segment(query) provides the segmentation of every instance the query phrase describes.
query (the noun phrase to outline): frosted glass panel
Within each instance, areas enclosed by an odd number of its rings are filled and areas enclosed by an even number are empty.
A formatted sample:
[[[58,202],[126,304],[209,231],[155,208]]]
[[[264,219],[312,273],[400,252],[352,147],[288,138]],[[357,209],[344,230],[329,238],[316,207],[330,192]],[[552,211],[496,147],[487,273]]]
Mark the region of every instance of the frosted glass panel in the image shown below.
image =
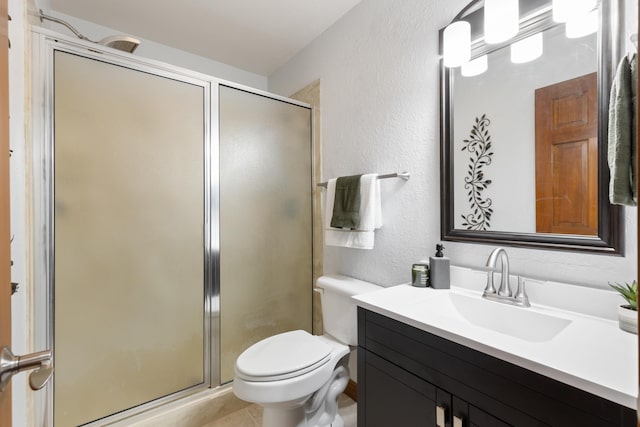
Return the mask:
[[[250,345],[270,335],[293,329],[311,330],[312,276],[311,135],[311,113],[309,109],[235,89],[220,86],[220,274],[221,382],[233,380],[233,369],[237,356]]]
[[[79,425],[202,383],[204,379],[204,254],[203,247],[204,189],[204,87],[194,85],[62,52],[55,52],[55,285],[55,424],[62,427]]]

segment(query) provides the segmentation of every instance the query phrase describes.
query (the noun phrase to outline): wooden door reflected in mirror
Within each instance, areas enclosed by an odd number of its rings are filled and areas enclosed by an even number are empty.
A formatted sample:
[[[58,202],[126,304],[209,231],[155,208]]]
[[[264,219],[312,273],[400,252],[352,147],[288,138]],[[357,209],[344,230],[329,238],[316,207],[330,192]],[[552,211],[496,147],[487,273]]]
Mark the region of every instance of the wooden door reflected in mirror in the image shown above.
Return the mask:
[[[535,90],[536,197],[536,233],[569,234],[595,236],[598,230],[598,199],[597,182],[598,172],[597,129],[597,72]]]

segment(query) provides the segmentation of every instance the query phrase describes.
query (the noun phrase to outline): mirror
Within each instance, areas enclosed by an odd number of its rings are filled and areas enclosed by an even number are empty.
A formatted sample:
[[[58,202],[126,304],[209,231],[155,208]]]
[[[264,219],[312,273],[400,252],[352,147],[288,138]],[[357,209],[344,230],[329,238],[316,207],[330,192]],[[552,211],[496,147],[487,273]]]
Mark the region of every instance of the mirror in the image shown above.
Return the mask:
[[[485,44],[483,40],[483,1],[477,0],[469,4],[456,18],[470,23],[472,36],[472,60],[486,55],[488,69],[474,76],[466,67],[441,68],[441,233],[444,240],[621,254],[623,247],[623,209],[608,202],[607,127],[609,91],[622,46],[620,24],[623,20],[621,0],[601,1],[598,6],[599,27],[597,32],[577,38],[566,37],[565,24],[557,24],[551,18],[551,0],[520,0],[520,31],[515,38],[498,45]],[[534,36],[542,39],[542,55],[525,63],[514,63],[511,45]],[[530,47],[523,50],[525,54],[533,53]]]

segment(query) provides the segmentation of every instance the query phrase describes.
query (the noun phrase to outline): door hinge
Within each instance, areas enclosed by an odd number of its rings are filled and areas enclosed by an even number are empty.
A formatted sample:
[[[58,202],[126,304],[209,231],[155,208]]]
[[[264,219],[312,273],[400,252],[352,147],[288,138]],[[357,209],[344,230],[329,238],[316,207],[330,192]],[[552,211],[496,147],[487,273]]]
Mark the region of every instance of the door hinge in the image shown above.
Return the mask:
[[[19,283],[15,282],[11,282],[11,295],[13,295],[16,293],[17,293],[19,287]],[[10,260],[10,265],[12,268],[14,264],[13,260]],[[11,239],[11,243],[13,240],[13,236]]]

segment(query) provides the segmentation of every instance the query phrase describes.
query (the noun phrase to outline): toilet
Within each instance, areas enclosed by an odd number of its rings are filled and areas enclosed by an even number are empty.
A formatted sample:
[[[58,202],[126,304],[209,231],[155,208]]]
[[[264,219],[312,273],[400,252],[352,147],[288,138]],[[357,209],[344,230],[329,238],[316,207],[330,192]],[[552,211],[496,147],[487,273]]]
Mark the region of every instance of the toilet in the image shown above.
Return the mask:
[[[351,346],[357,345],[357,308],[350,296],[371,292],[382,288],[376,285],[341,275],[321,276],[315,285],[322,290],[322,310],[325,335],[315,336],[301,330],[290,331],[266,338],[245,350],[236,360],[233,391],[240,399],[259,404],[263,407],[263,427],[343,427],[344,423],[338,413],[337,398],[345,389],[349,381],[348,363]]]

